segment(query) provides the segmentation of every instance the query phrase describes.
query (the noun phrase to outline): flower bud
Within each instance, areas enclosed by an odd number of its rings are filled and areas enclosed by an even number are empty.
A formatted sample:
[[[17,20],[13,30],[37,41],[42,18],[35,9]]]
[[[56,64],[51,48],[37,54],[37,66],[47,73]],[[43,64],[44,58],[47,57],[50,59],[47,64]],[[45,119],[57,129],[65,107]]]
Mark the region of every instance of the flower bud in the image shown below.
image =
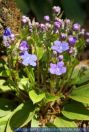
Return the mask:
[[[73,30],[75,31],[79,31],[80,29],[80,24],[76,23],[73,25]]]
[[[58,57],[59,61],[63,60],[63,55],[59,55]]]
[[[50,17],[47,15],[48,16],[44,16],[44,20],[49,22],[50,21]]]
[[[54,13],[60,13],[61,12],[61,8],[59,6],[55,6],[52,8]]]
[[[76,37],[70,36],[69,36],[68,40],[69,44],[74,45],[75,44],[77,40]]]
[[[65,40],[67,36],[67,34],[63,33],[61,33],[60,38],[63,40]]]

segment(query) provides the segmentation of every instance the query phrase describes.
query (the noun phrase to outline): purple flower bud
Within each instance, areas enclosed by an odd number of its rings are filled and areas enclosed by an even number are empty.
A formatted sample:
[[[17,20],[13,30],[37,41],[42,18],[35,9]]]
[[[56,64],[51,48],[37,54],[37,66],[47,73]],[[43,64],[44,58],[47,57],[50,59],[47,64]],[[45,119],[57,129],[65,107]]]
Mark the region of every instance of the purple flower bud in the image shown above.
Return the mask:
[[[12,41],[14,41],[15,37],[15,35],[11,32],[10,28],[6,28],[3,34],[3,43],[5,47],[9,47]]]
[[[69,36],[68,40],[69,44],[74,45],[75,44],[77,40],[76,37],[70,36]]]
[[[56,16],[55,21],[56,21],[60,23],[62,26],[63,20],[57,17]]]
[[[4,36],[10,36],[12,33],[10,28],[6,28],[4,32]]]
[[[89,38],[85,40],[87,41],[86,42],[89,44]]]
[[[61,33],[60,37],[63,41],[64,40],[67,38],[67,34],[63,33]]]
[[[29,18],[25,16],[22,16],[22,21],[25,25],[29,20]]]
[[[72,54],[72,56],[76,57],[77,53],[77,49],[74,47],[70,47],[69,52],[69,54]]]
[[[42,31],[46,31],[47,28],[45,24],[41,23],[40,25],[39,23],[39,27]]]
[[[62,26],[61,25],[58,21],[55,21],[54,24],[55,28],[58,29]]]
[[[86,32],[86,36],[89,37],[89,32]]]
[[[13,42],[15,39],[15,35],[13,34],[11,34],[10,37]]]
[[[53,8],[52,8],[54,13],[60,13],[61,12],[61,8],[58,6],[53,6]]]
[[[54,53],[52,54],[57,55],[57,52],[55,51],[52,52]]]
[[[3,43],[5,47],[9,47],[10,45],[9,41],[3,41]]]
[[[63,59],[63,55],[59,55],[58,57],[59,61],[62,61]]]
[[[80,24],[76,23],[73,25],[73,30],[75,31],[79,31],[80,29]]]
[[[71,22],[70,19],[65,19],[65,21],[64,21],[66,25],[70,25]]]
[[[49,23],[44,24],[46,25],[47,29],[51,28],[51,24]]]
[[[85,33],[85,29],[81,29],[80,34],[80,35],[84,35]]]
[[[27,20],[26,19],[22,19],[23,24],[24,23],[27,23]]]
[[[50,17],[47,15],[48,16],[44,16],[44,20],[49,22],[50,21]]]
[[[72,54],[74,50],[73,51],[73,47],[72,46],[69,50],[69,54]]]
[[[22,51],[27,51],[29,47],[27,41],[22,41],[20,44],[19,49]]]
[[[35,22],[36,27],[38,28],[39,26],[39,22]]]

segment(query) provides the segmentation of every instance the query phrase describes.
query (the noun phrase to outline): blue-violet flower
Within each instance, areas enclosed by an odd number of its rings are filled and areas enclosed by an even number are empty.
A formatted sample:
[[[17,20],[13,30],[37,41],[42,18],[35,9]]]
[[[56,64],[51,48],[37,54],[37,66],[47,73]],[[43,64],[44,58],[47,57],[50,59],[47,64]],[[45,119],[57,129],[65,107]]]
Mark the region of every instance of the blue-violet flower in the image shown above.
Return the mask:
[[[56,64],[51,63],[50,66],[49,72],[52,74],[58,75],[62,75],[62,74],[66,73],[66,66],[65,68],[64,63],[65,62],[61,61]]]
[[[22,60],[22,64],[26,66],[31,65],[32,66],[36,66],[37,56],[33,54],[29,54],[26,50],[24,53],[20,54],[20,56]]]
[[[9,47],[12,41],[14,41],[15,37],[15,35],[11,32],[10,28],[7,27],[4,32],[3,35],[3,43],[5,47]]]
[[[69,48],[69,44],[66,42],[62,42],[57,40],[53,42],[55,43],[54,44],[51,48],[52,50],[57,52],[60,53],[61,53],[68,50]]]
[[[29,47],[27,41],[22,41],[20,44],[19,49],[22,51],[24,51],[28,50]]]

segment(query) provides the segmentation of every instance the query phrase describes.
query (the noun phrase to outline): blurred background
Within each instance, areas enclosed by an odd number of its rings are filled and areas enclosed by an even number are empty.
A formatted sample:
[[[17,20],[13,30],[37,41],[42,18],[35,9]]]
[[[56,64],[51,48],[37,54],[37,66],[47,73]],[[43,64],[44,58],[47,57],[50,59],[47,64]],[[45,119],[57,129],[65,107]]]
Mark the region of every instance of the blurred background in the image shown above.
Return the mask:
[[[15,0],[18,8],[20,8],[21,12],[25,15],[29,16],[30,18],[34,18],[34,17],[39,21],[41,22],[43,20],[43,16],[46,15],[50,15],[48,16],[52,17],[52,6],[56,5],[57,7],[58,5],[61,6],[63,13],[64,11],[63,18],[69,18],[76,22],[78,22],[84,26],[88,31],[89,29],[89,0]]]

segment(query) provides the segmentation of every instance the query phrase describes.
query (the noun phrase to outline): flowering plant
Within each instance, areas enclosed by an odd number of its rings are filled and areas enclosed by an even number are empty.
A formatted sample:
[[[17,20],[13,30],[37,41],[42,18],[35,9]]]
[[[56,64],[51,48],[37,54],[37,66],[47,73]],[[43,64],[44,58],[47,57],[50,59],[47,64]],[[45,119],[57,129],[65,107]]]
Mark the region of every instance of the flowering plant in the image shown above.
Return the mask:
[[[27,126],[30,127],[78,127],[77,122],[81,120],[89,120],[89,110],[87,109],[89,102],[89,67],[84,67],[80,68],[77,66],[79,63],[79,58],[78,60],[80,54],[83,50],[86,45],[86,42],[84,37],[85,31],[78,23],[74,23],[68,19],[61,19],[61,11],[60,7],[53,6],[53,20],[48,16],[44,16],[44,23],[39,23],[34,20],[31,21],[28,17],[24,16],[22,18],[22,26],[19,34],[14,34],[9,27],[6,28],[3,34],[3,41],[2,45],[6,51],[6,57],[0,61],[0,77],[1,75],[0,83],[0,87],[2,95],[0,99],[0,126],[7,132],[14,131],[15,128]],[[10,96],[8,100],[7,97],[4,97],[4,93],[10,91]]]

